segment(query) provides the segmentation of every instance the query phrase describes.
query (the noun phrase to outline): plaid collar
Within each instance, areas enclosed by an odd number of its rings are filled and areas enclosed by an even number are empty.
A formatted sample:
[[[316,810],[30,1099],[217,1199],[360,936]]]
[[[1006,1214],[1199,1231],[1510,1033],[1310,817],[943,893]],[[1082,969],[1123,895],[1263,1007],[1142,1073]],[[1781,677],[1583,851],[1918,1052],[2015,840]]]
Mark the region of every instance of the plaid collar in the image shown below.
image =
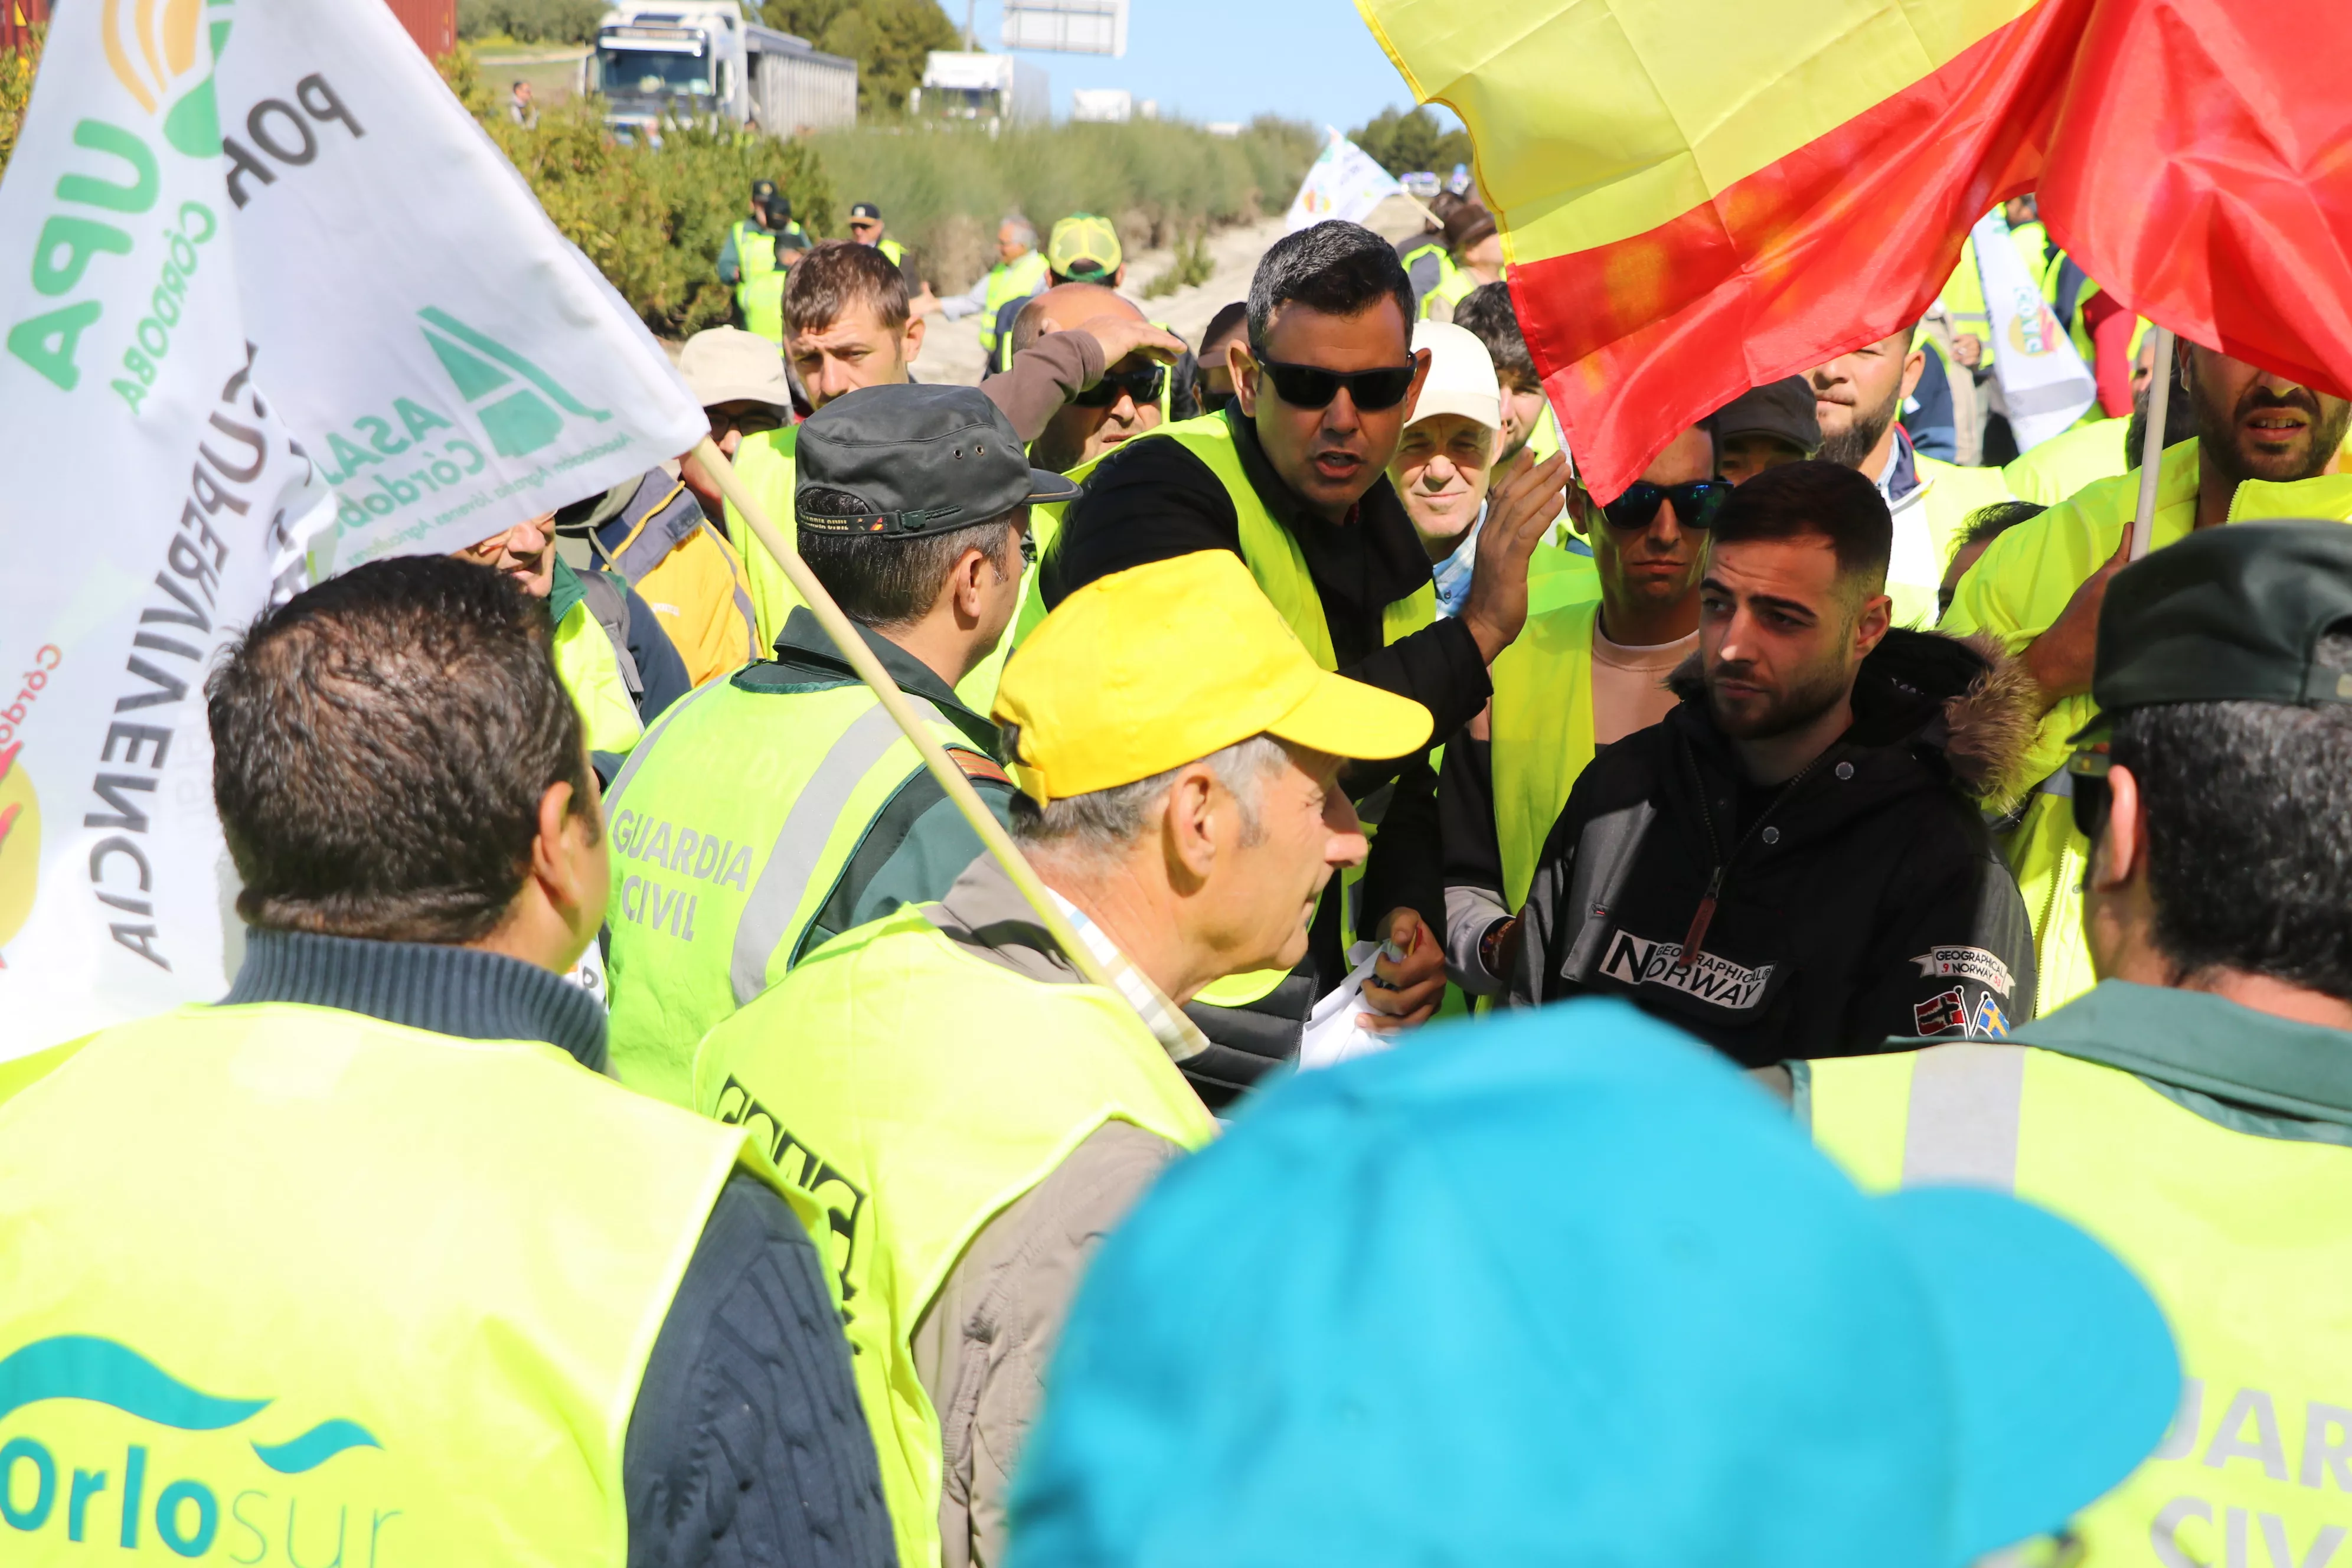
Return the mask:
[[[1050,887],[1048,891],[1081,942],[1112,976],[1120,992],[1164,1048],[1180,1060],[1191,1052],[1191,1044],[1176,1007],[1119,948],[1109,935],[1076,904]]]

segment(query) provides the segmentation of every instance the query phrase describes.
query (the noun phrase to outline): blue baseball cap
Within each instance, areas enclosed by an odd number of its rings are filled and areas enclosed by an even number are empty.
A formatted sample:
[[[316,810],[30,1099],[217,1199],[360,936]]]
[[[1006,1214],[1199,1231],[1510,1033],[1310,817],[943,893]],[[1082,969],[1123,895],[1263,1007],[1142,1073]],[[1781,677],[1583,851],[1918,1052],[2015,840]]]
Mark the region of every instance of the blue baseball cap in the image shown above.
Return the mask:
[[[2099,1244],[2049,1213],[1996,1192],[1943,1187],[1870,1198],[1809,1143],[1783,1110],[1705,1047],[1620,1002],[1592,1000],[1423,1037],[1398,1051],[1276,1086],[1214,1146],[1172,1170],[1104,1246],[1074,1307],[1015,1487],[1012,1561],[1017,1568],[1595,1563],[1619,1568],[1954,1568],[2062,1524],[2126,1476],[2163,1436],[2180,1386],[2170,1335],[2147,1291]]]

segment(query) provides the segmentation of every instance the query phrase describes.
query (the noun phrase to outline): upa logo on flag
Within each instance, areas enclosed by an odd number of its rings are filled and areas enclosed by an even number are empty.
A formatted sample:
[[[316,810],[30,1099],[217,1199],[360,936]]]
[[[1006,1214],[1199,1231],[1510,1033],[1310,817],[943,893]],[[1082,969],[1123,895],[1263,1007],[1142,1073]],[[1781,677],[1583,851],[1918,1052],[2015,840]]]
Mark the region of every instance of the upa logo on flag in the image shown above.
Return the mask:
[[[214,86],[209,71],[192,86],[183,86],[197,67],[197,33],[202,7],[199,0],[167,0],[161,7],[150,2],[128,8],[108,4],[103,9],[103,48],[110,72],[151,116],[166,101],[177,98],[163,113],[163,134],[171,147],[190,157],[212,157],[221,152]],[[229,29],[226,21],[212,24],[212,47],[216,55]]]

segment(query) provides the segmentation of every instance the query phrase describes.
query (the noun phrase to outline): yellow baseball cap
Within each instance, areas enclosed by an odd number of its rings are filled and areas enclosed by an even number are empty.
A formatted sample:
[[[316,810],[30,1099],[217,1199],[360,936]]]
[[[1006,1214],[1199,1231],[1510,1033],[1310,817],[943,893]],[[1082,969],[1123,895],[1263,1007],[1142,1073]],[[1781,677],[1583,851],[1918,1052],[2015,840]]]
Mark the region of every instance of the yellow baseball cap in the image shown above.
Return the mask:
[[[1004,731],[1009,770],[1017,785],[1038,805],[1140,781],[1265,732],[1316,751],[1351,759],[1388,759],[1417,751],[1430,741],[1433,719],[1422,704],[1319,668],[1234,553],[1207,550],[1098,578],[1067,596],[1011,656],[1003,670],[992,713]]]
[[[1052,226],[1046,248],[1047,264],[1055,275],[1074,281],[1105,281],[1122,266],[1122,249],[1111,220],[1096,215],[1081,213],[1061,218]]]

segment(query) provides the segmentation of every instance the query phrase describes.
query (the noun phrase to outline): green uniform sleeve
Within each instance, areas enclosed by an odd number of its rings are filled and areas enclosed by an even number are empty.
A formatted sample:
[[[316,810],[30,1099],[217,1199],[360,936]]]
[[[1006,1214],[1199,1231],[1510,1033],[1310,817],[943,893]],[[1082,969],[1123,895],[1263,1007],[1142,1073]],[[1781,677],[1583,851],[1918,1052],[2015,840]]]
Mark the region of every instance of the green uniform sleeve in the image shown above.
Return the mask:
[[[806,953],[843,931],[884,917],[904,905],[937,901],[985,849],[979,837],[927,770],[912,774],[883,807],[814,920],[801,945]],[[1010,826],[1012,785],[986,777],[973,777],[971,782],[999,823]]]
[[[717,277],[724,285],[734,286],[740,282],[740,262],[737,251],[734,234],[730,227],[724,240],[716,263]]]

